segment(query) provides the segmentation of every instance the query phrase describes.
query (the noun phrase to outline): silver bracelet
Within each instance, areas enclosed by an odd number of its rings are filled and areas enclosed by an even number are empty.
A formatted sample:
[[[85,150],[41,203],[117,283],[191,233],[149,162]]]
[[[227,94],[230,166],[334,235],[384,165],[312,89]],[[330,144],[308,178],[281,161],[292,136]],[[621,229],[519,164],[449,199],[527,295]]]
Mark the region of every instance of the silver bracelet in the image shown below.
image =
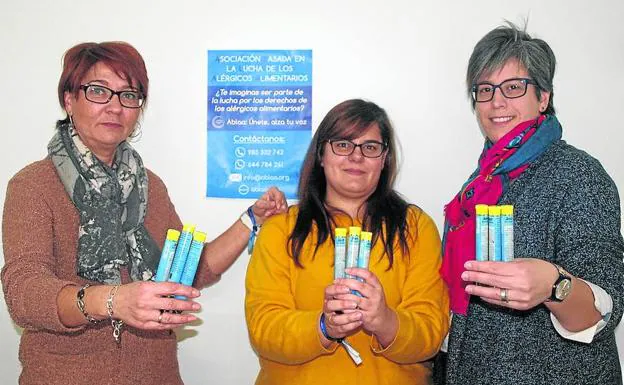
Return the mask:
[[[77,295],[77,306],[85,318],[88,322],[94,324],[99,322],[99,320],[98,320],[92,316],[86,311],[84,299],[85,294],[85,290],[91,285],[87,283],[78,290]]]
[[[106,305],[107,313],[110,319],[113,330],[113,336],[118,345],[121,341],[121,333],[123,324],[122,320],[113,319],[114,312],[113,309],[114,302],[114,298],[120,285],[116,285],[110,290]]]

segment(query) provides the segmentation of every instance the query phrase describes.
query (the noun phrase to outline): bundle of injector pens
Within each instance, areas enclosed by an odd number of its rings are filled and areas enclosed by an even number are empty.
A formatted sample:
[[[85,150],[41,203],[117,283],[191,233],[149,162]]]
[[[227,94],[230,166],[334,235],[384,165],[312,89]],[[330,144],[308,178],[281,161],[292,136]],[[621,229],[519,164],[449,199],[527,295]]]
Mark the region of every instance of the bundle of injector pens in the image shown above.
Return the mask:
[[[347,228],[335,228],[334,274],[334,279],[343,278],[348,278],[362,280],[362,279],[345,273],[345,268],[356,267],[366,269],[368,268],[372,237],[372,233],[361,231],[361,227],[348,227],[348,239],[347,237]],[[345,349],[356,365],[362,364],[362,360],[359,353],[344,339],[337,340]],[[353,291],[355,295],[362,296],[359,292]]]
[[[206,233],[195,230],[195,225],[185,224],[181,233],[173,229],[168,230],[165,242],[162,251],[160,260],[154,281],[159,282],[174,282],[192,286],[206,238]],[[186,299],[182,296],[175,296],[179,299]]]
[[[514,237],[513,233],[514,219],[514,209],[512,205],[494,206],[480,204],[475,206],[476,216],[476,237],[475,241],[476,249],[476,261],[512,261],[514,258]]]

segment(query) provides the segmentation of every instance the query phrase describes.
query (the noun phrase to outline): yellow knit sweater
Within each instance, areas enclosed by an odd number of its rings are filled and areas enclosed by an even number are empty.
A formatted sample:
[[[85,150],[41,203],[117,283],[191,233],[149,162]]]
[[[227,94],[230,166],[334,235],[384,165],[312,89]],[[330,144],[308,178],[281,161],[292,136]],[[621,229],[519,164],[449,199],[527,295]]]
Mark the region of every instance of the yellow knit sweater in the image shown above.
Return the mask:
[[[364,362],[359,367],[354,364],[343,347],[336,344],[328,351],[322,346],[318,333],[318,324],[323,305],[324,289],[333,282],[333,243],[329,239],[321,245],[314,257],[312,251],[316,233],[312,232],[305,242],[300,258],[303,268],[297,267],[287,251],[287,240],[294,227],[298,210],[295,206],[288,213],[270,218],[263,226],[249,264],[246,279],[246,318],[251,342],[260,358],[261,369],[256,381],[256,385],[307,384],[425,384],[430,382],[430,366],[424,362],[436,354],[448,329],[448,300],[446,288],[438,273],[440,265],[440,237],[435,225],[429,216],[416,207],[409,208],[408,223],[410,234],[415,235],[409,244],[410,255],[405,257],[397,247],[393,267],[388,270],[389,262],[387,256],[383,255],[383,243],[379,241],[372,247],[369,268],[379,279],[383,287],[387,304],[398,314],[399,326],[396,339],[383,350],[374,338],[362,330],[346,339],[360,354]],[[345,216],[336,218],[339,227],[351,226],[351,219]]]

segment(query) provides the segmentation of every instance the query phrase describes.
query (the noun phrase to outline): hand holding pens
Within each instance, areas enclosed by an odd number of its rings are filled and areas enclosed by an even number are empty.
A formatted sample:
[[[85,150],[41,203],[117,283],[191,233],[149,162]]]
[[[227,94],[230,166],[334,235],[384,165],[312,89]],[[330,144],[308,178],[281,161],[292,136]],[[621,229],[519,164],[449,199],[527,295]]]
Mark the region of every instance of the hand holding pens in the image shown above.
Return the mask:
[[[356,311],[357,303],[352,297],[357,297],[351,293],[348,287],[341,285],[334,284],[329,286],[325,289],[323,312],[325,315],[325,321],[328,334],[335,338],[344,338],[357,332],[361,325],[361,314]]]
[[[380,343],[384,346],[390,344],[395,335],[398,328],[398,320],[394,311],[387,306],[383,286],[374,273],[366,269],[356,268],[349,268],[345,271],[358,279],[339,279],[335,281],[336,290],[343,293],[336,296],[336,299],[348,303],[356,303],[355,312],[362,315],[359,319],[364,330],[375,335]]]
[[[195,226],[186,224],[183,228],[182,233],[172,229],[168,230],[167,237],[163,248],[159,265],[154,280],[157,282],[165,282],[178,283],[190,287],[193,283],[200,259],[206,237],[205,233],[199,231],[195,231]],[[162,314],[170,310],[178,313],[182,310],[188,309],[176,309],[169,307],[163,307],[158,318],[159,323],[165,322],[170,316]],[[188,297],[183,294],[172,293],[167,296],[175,295],[175,300],[170,298],[171,303],[177,300],[184,300]]]
[[[377,277],[368,270],[369,258],[372,245],[372,232],[362,232],[359,227],[349,227],[347,236],[347,228],[335,228],[334,273],[334,283],[326,288],[323,312],[321,323],[323,335],[338,339],[358,366],[362,361],[358,353],[344,338],[359,332],[362,328],[375,335],[379,343],[383,346],[390,345],[398,329],[398,319],[395,313],[387,306],[383,288]]]
[[[172,329],[197,320],[195,315],[181,312],[200,310],[201,305],[193,300],[201,295],[199,290],[178,283],[164,282],[137,281],[127,284],[121,285],[115,296],[115,317],[130,326],[141,329],[152,330],[163,330]],[[173,295],[183,295],[190,300],[176,300]],[[166,309],[166,312],[161,309]]]

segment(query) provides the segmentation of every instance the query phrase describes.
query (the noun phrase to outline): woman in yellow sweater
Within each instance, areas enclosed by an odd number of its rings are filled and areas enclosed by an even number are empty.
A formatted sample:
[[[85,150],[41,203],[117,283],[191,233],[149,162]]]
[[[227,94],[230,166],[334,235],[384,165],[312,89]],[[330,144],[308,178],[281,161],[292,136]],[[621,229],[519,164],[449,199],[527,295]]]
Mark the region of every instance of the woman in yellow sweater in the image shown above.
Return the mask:
[[[433,220],[419,208],[406,202],[393,188],[397,170],[396,147],[393,129],[384,110],[373,103],[361,100],[348,100],[334,107],[322,121],[312,140],[302,167],[299,185],[299,204],[282,215],[277,215],[265,222],[254,249],[246,277],[246,316],[251,342],[260,358],[261,369],[256,381],[257,385],[280,384],[424,384],[430,382],[430,366],[426,361],[436,354],[448,329],[448,301],[446,288],[438,274],[440,263],[440,238]],[[333,280],[334,245],[334,228],[357,226],[374,233],[369,270],[353,268],[346,271],[365,280],[343,279]],[[358,352],[362,362],[357,366],[343,345],[342,339]],[[350,295],[351,290],[358,290],[363,296]]]

